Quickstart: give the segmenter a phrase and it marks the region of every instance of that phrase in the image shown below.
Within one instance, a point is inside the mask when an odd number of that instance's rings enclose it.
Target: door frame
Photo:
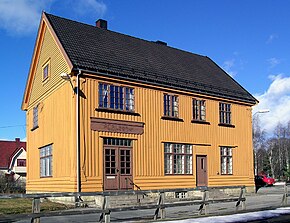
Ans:
[[[128,190],[133,189],[133,185],[131,184],[130,179],[133,181],[133,146],[115,145],[103,145],[103,189],[104,191],[119,190]],[[107,177],[111,175],[109,173],[107,176],[106,169],[106,155],[105,150],[107,149],[114,149],[115,151],[115,174],[112,174],[112,177],[117,177],[116,182],[116,188],[108,188],[108,183],[107,179],[110,179]],[[129,150],[130,152],[130,174],[122,173],[121,169],[124,168],[125,172],[127,168],[121,167],[121,151],[126,151]],[[125,183],[122,181],[126,181]]]

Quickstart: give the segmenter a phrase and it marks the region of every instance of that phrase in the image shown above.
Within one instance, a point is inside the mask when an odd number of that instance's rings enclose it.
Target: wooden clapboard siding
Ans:
[[[69,68],[49,29],[45,28],[41,44],[39,58],[37,58],[37,63],[31,91],[29,103],[27,107],[27,154],[28,158],[27,163],[27,191],[75,191],[76,187],[76,147],[75,142],[76,132],[75,123],[76,118],[75,113],[75,98],[70,84],[59,78],[62,72],[69,72]],[[53,177],[44,178],[40,178],[40,163],[39,148],[53,143]],[[48,79],[44,81],[42,79],[42,65],[49,59],[50,61],[50,75]],[[33,119],[33,107],[38,105],[38,118],[39,128],[32,131]]]
[[[218,126],[219,122],[219,102],[224,100],[210,99],[206,97],[207,120],[211,125],[191,123],[192,117],[192,98],[204,98],[199,95],[190,95],[184,92],[175,92],[179,97],[179,112],[183,122],[164,120],[160,119],[163,113],[163,93],[167,93],[166,89],[147,88],[138,86],[133,83],[121,83],[112,79],[102,80],[101,82],[117,84],[134,87],[135,93],[135,111],[141,115],[137,116],[104,112],[99,112],[95,110],[98,106],[98,79],[86,78],[82,84],[82,90],[87,98],[81,100],[82,120],[82,137],[83,152],[81,156],[82,177],[86,181],[82,183],[85,191],[96,191],[102,189],[102,185],[96,185],[97,181],[87,179],[91,177],[98,177],[98,183],[102,184],[103,172],[103,150],[102,137],[130,138],[134,140],[133,149],[133,160],[134,182],[143,189],[148,189],[184,187],[191,187],[195,186],[195,155],[207,155],[208,159],[208,179],[209,186],[230,186],[240,184],[253,186],[253,180],[251,128],[251,107],[247,105],[238,104],[232,101],[232,123],[236,126],[233,128]],[[179,176],[164,176],[164,161],[163,142],[168,142],[187,143],[195,145],[193,148],[193,175]],[[103,132],[99,132],[90,130],[90,117],[94,117],[112,119],[134,121],[145,123],[143,135],[139,135]],[[233,151],[233,176],[228,176],[220,175],[220,151],[219,146],[234,146]]]
[[[76,149],[75,140],[76,136],[75,119],[75,98],[72,91],[71,86],[67,83],[42,100],[39,104],[39,127],[31,131],[32,127],[33,111],[29,110],[27,113],[27,119],[28,157],[27,190],[34,190],[37,184],[37,181],[49,182],[49,191],[56,191],[60,190],[64,191],[70,183],[67,185],[63,182],[55,181],[55,179],[62,178],[76,182]],[[51,144],[52,144],[52,149],[53,159],[52,163],[53,171],[52,173],[53,177],[44,178],[40,178],[40,161],[39,148]],[[35,191],[47,191],[44,186]],[[74,191],[75,185],[70,185],[70,191]]]
[[[55,178],[43,178],[36,180],[29,180],[29,184],[27,186],[27,191],[32,192],[51,192],[55,191],[64,192],[71,192],[76,190],[76,185],[75,187],[76,182],[74,181],[69,177],[62,177],[58,178],[54,177]]]
[[[39,58],[37,60],[35,73],[30,96],[29,104],[30,106],[35,104],[39,98],[43,97],[47,92],[59,85],[62,81],[60,75],[63,72],[70,73],[69,67],[67,63],[49,29],[46,28],[42,31],[44,32],[39,54]],[[48,60],[50,64],[50,75],[47,80],[43,80],[42,72],[43,66]]]

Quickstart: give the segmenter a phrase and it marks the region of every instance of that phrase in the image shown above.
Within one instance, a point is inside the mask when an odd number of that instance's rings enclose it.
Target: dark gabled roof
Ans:
[[[91,71],[101,71],[121,78],[134,79],[140,82],[145,82],[157,85],[186,90],[192,92],[200,93],[252,103],[256,103],[256,99],[235,81],[224,71],[208,57],[195,54],[163,45],[122,34],[108,30],[104,30],[93,26],[62,18],[49,14],[45,13],[52,27],[69,58],[75,68],[84,69]]]
[[[16,138],[15,141],[6,141],[0,140],[0,169],[4,169],[8,168],[12,157],[15,153],[17,151],[21,148],[24,148],[22,149],[26,150],[26,142],[21,142],[19,138]]]

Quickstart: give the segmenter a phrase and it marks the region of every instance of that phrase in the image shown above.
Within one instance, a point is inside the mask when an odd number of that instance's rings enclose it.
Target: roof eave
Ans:
[[[105,76],[112,77],[117,77],[121,79],[132,81],[136,81],[141,82],[147,84],[153,84],[153,81],[148,81],[134,78],[127,74],[118,73],[113,71],[112,72],[99,69],[99,70],[94,69],[85,67],[77,67],[72,70],[76,72],[79,68],[80,69],[84,72],[95,74],[101,74]],[[253,97],[250,93],[246,92],[251,96],[252,100],[248,98],[236,97],[228,95],[217,94],[213,92],[200,90],[191,88],[193,89],[186,88],[187,91],[193,93],[204,94],[208,96],[212,96],[226,99],[231,100],[235,100],[239,102],[250,104],[252,106],[258,103],[257,99]],[[157,82],[156,79],[154,85],[162,87],[169,87],[178,90],[185,90],[184,86],[178,86],[177,84],[173,83],[169,84],[164,82]]]

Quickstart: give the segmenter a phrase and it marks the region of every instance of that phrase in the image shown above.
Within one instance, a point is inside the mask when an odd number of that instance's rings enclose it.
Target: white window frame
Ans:
[[[130,112],[134,112],[134,88],[122,86],[114,85],[112,84],[102,83],[100,81],[99,86],[99,108],[109,109],[116,110],[126,111]]]
[[[164,143],[164,171],[165,175],[192,175],[193,171],[192,154],[193,146],[191,145],[186,144],[170,143]]]
[[[233,173],[233,147],[221,146],[220,148],[221,166],[221,174],[224,175],[232,175]]]
[[[38,127],[38,121],[39,109],[39,105],[35,105],[37,106],[33,107],[33,129]]]
[[[232,120],[231,119],[232,113],[231,115],[232,111],[231,106],[232,108],[231,104],[222,102],[220,102],[219,105],[220,122],[222,124],[232,125],[231,124]]]
[[[193,105],[192,108],[193,106],[193,120],[200,121],[206,121],[206,102],[205,100],[195,99],[195,97],[192,101]]]
[[[53,158],[52,151],[52,144],[45,146],[39,149],[40,157],[40,177],[51,177],[52,175],[52,156]]]
[[[165,113],[163,113],[165,117],[173,117],[178,118],[179,114],[179,99],[177,95],[168,94],[164,94],[163,100],[164,112]]]

